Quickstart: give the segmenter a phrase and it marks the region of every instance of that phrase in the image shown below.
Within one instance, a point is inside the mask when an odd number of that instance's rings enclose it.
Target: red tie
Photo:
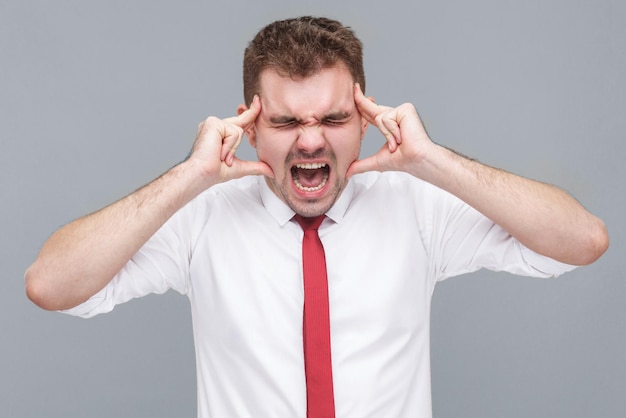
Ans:
[[[304,280],[304,308],[303,331],[304,353],[307,394],[307,418],[334,418],[335,414],[333,390],[329,316],[328,287],[325,256],[323,246],[317,231],[325,216],[306,218],[296,215],[295,218],[304,230],[304,235],[302,248]]]

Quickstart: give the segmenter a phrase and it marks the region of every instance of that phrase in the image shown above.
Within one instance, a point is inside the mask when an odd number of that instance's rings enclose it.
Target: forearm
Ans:
[[[82,303],[105,286],[122,268],[139,249],[172,215],[208,186],[201,181],[191,163],[182,163],[149,184],[113,204],[64,226],[54,233],[43,246],[35,262],[27,271],[25,276],[27,293],[30,299],[43,308],[53,310],[66,309]]]
[[[430,150],[419,164],[413,167],[413,174],[455,195],[479,211],[506,230],[523,244],[534,251],[562,262],[577,265],[589,264],[597,259],[607,248],[608,240],[606,229],[602,221],[585,210],[575,199],[559,188],[511,174],[507,172],[487,166],[459,155],[434,143]]]
[[[413,105],[407,103],[395,108],[377,105],[363,95],[358,85],[355,85],[355,101],[363,117],[378,128],[387,140],[388,146],[380,149],[375,155],[353,163],[349,171],[349,175],[372,170],[381,171],[404,171],[441,188],[455,195],[502,227],[523,244],[534,251],[562,262],[577,265],[587,264],[596,260],[608,248],[608,235],[603,222],[585,210],[576,200],[558,188],[511,174],[479,163],[438,145],[431,141]]]

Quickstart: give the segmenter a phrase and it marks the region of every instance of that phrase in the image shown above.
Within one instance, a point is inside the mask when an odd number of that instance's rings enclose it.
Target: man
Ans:
[[[110,206],[62,227],[47,241],[26,275],[27,295],[41,307],[89,317],[135,297],[174,289],[189,296],[193,319],[198,377],[198,414],[202,417],[283,417],[312,416],[365,417],[431,417],[429,335],[431,294],[437,281],[484,267],[532,276],[553,276],[596,260],[609,246],[605,225],[560,189],[482,165],[431,142],[413,106],[384,107],[365,97],[361,43],[349,29],[330,19],[305,17],[272,23],[260,31],[247,48],[244,59],[244,104],[238,108],[238,116],[223,120],[211,117],[200,124],[190,157],[151,183]],[[320,401],[310,401],[308,383],[312,384],[303,349],[304,270],[303,233],[298,218],[308,219],[324,215],[319,231],[327,266],[332,368],[330,412],[311,413]],[[387,142],[375,155],[358,161],[360,145],[368,125],[375,125]],[[257,152],[259,161],[241,161],[234,155],[244,133]]]

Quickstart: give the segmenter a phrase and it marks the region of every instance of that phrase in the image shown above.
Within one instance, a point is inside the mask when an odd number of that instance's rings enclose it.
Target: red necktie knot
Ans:
[[[322,215],[315,217],[304,217],[300,215],[296,214],[294,217],[304,231],[311,230],[317,230],[323,221],[326,215]]]

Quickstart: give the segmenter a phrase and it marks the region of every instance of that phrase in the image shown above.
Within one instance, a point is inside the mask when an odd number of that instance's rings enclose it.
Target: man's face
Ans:
[[[358,158],[367,123],[357,110],[354,99],[354,81],[349,71],[342,64],[326,69],[311,77],[294,79],[282,76],[271,68],[261,72],[260,85],[261,112],[256,120],[254,132],[248,135],[251,143],[256,149],[259,160],[268,164],[274,172],[274,178],[266,178],[269,186],[274,193],[298,214],[308,217],[321,215],[329,210],[347,184],[346,173],[350,164]]]

